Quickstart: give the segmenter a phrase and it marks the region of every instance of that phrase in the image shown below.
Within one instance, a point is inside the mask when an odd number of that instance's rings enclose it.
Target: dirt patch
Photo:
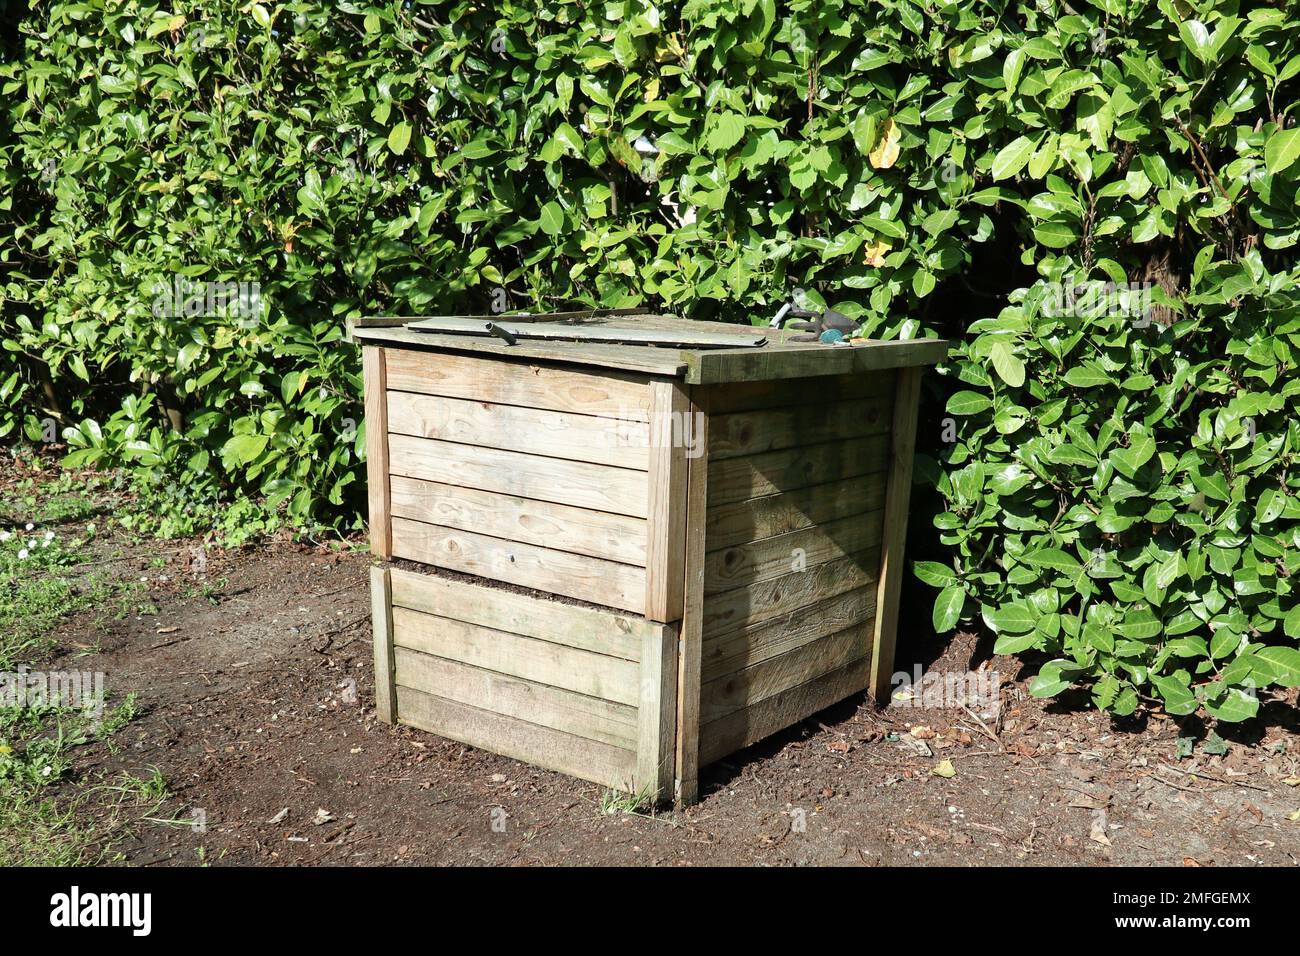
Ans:
[[[133,864],[641,864],[649,865],[1044,864],[1203,865],[1295,864],[1300,856],[1300,823],[1287,818],[1300,807],[1300,738],[1295,734],[1293,702],[1279,704],[1221,754],[1205,754],[1204,728],[1160,718],[1119,727],[1102,714],[1028,699],[1013,660],[985,662],[1004,677],[1000,715],[986,720],[970,710],[894,706],[880,712],[858,697],[706,770],[698,806],[652,816],[603,813],[601,788],[410,729],[388,727],[374,717],[367,555],[290,545],[196,557],[195,544],[136,545],[124,559],[139,574],[157,613],[112,622],[89,642],[85,614],[59,628],[57,666],[104,671],[111,696],[137,692],[143,714],[115,736],[115,746],[84,747],[69,789],[156,766],[173,795],[148,821],[137,820],[116,848]],[[942,645],[900,646],[900,670],[919,660],[930,670],[965,671],[979,655],[973,637]],[[1179,758],[1180,737],[1199,737],[1190,757]]]

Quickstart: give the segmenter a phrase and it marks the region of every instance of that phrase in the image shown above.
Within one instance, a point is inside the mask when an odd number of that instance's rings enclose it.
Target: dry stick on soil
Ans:
[[[962,709],[973,719],[977,722],[985,734],[997,744],[1000,752],[1005,752],[1005,748],[997,736],[992,732],[981,718],[973,712],[970,708],[963,704]]]

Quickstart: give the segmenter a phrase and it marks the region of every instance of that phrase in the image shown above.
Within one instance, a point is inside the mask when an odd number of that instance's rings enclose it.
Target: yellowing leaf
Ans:
[[[895,165],[900,153],[899,141],[902,133],[892,118],[886,122],[882,132],[881,137],[875,148],[868,156],[873,169],[888,169]]]
[[[1292,813],[1288,815],[1287,819],[1294,822],[1296,821],[1300,821],[1300,809],[1298,809]]]
[[[884,265],[884,258],[891,248],[882,241],[878,241],[866,247],[865,254],[865,260],[866,264],[874,267],[880,267]]]
[[[951,778],[956,776],[956,771],[950,759],[945,759],[935,766],[932,770],[932,774],[945,778]]]

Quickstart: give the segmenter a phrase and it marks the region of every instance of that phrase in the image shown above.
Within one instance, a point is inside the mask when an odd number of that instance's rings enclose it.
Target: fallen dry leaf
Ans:
[[[336,818],[328,811],[324,808],[318,808],[312,823],[319,826],[331,822]]]
[[[266,822],[273,825],[281,823],[286,819],[289,812],[289,808],[285,807]]]
[[[932,774],[945,778],[953,778],[957,773],[951,759],[945,759],[936,765],[932,770]]]
[[[1108,818],[1105,810],[1098,809],[1094,813],[1093,820],[1088,837],[1094,842],[1108,847],[1112,845],[1107,833]]]
[[[899,142],[901,138],[901,132],[895,121],[891,118],[886,123],[878,143],[868,156],[873,169],[888,169],[895,164],[900,154]]]

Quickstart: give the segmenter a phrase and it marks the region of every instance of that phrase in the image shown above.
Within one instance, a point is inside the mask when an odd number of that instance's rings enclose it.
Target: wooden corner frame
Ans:
[[[895,396],[878,587],[869,690],[877,706],[887,705],[892,685],[902,576],[905,572],[904,553],[913,466],[922,367],[916,366],[899,369]]]
[[[363,349],[364,405],[366,441],[370,548],[373,556],[387,560],[392,554],[391,497],[389,474],[388,419],[386,358],[384,348],[366,345]]]

